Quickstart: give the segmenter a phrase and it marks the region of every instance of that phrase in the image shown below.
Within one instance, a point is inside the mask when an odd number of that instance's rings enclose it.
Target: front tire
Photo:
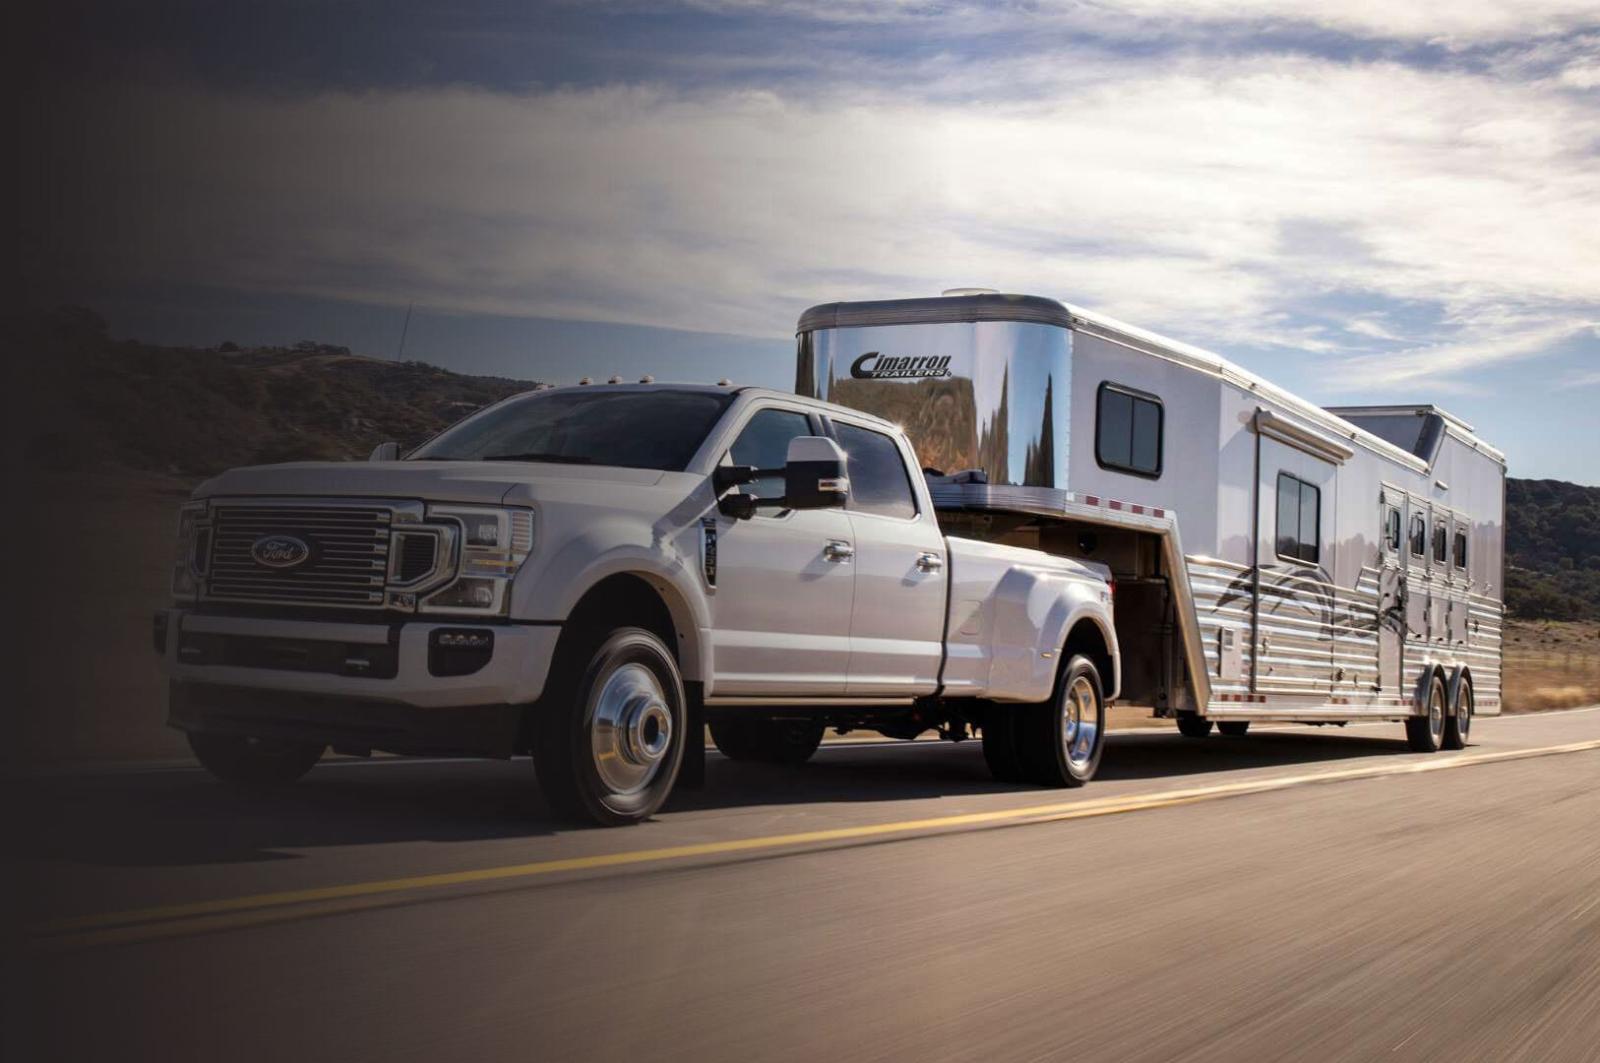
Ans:
[[[191,749],[201,764],[211,775],[225,782],[254,786],[270,786],[291,783],[306,774],[317,762],[326,748],[321,745],[277,741],[240,735],[189,732],[187,738]]]
[[[1045,703],[1020,707],[1016,722],[1020,723],[1018,748],[1030,780],[1046,787],[1079,787],[1091,780],[1096,772],[1103,752],[1105,731],[1105,706],[1101,679],[1092,661],[1081,654],[1070,659],[1059,676],[1053,697]]]
[[[1475,706],[1475,702],[1470,679],[1464,676],[1460,679],[1460,685],[1455,712],[1446,719],[1442,740],[1442,748],[1446,750],[1461,750],[1467,747]]]
[[[1446,690],[1442,678],[1436,674],[1429,681],[1424,715],[1408,717],[1405,722],[1407,741],[1412,751],[1422,753],[1436,753],[1443,745],[1446,729]]]
[[[826,730],[825,723],[803,719],[736,718],[715,720],[709,724],[712,739],[718,750],[731,760],[787,765],[797,765],[807,762],[820,746]]]
[[[647,819],[663,805],[677,778],[686,740],[686,696],[675,658],[657,635],[641,628],[623,626],[599,638],[591,636],[564,657],[573,662],[556,679],[549,699],[537,709],[534,756],[537,779],[553,810],[565,817],[609,825],[627,825]]]

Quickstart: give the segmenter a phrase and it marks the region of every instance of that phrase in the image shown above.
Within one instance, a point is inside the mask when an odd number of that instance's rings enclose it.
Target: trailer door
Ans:
[[[1377,621],[1377,688],[1388,695],[1401,690],[1402,678],[1407,589],[1403,553],[1405,549],[1405,501],[1402,495],[1386,489],[1381,494],[1379,509],[1380,533]]]

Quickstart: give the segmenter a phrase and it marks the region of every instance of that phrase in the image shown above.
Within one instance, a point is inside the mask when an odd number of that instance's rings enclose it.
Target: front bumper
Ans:
[[[319,742],[354,751],[374,749],[413,753],[472,753],[508,756],[516,742],[523,709],[543,694],[560,630],[559,625],[471,624],[411,620],[392,623],[357,623],[215,615],[173,608],[155,617],[156,644],[170,685],[169,724],[182,730],[236,733]],[[441,654],[438,634],[489,633],[493,644],[476,659],[464,659],[461,649]]]
[[[165,629],[161,655],[164,674],[175,681],[392,702],[422,708],[443,708],[494,703],[527,704],[539,699],[545,685],[560,632],[559,624],[482,624],[422,621],[355,623],[213,615],[173,608],[157,618],[157,630]],[[484,631],[493,634],[492,656],[468,674],[444,675],[430,672],[430,640],[434,632]],[[324,658],[332,665],[368,656],[372,662],[358,673],[314,670]],[[220,643],[227,651],[206,652]]]

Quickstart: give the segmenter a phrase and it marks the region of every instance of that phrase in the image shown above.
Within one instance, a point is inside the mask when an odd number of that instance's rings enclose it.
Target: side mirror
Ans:
[[[800,510],[844,506],[849,494],[849,482],[846,471],[846,455],[834,440],[819,436],[803,436],[790,439],[784,471],[785,493],[783,504],[786,508]]]
[[[369,462],[385,462],[398,460],[400,453],[400,445],[396,442],[391,441],[382,443],[373,449],[369,456]]]

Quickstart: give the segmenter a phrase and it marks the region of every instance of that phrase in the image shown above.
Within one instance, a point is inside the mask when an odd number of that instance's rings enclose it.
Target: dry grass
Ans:
[[[1600,702],[1600,622],[1513,621],[1507,624],[1504,648],[1504,681],[1505,711],[1514,713],[1576,707]]]

